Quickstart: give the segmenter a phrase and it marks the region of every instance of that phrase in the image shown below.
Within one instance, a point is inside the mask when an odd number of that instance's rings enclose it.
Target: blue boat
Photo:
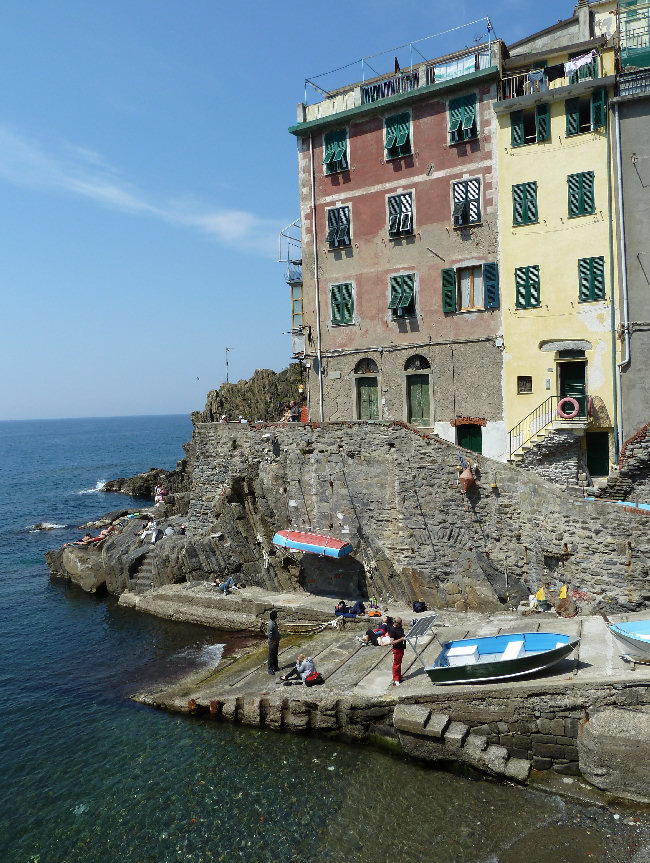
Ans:
[[[613,636],[625,647],[628,654],[645,658],[650,658],[650,619],[643,619],[641,620],[609,624],[609,629]]]
[[[579,645],[579,639],[557,633],[525,632],[457,640],[444,643],[442,650],[432,666],[426,668],[426,672],[434,684],[460,684],[492,681],[542,672],[564,659]]]
[[[350,543],[323,535],[289,530],[279,530],[273,537],[273,544],[277,546],[335,558],[340,558],[353,552],[353,547]]]

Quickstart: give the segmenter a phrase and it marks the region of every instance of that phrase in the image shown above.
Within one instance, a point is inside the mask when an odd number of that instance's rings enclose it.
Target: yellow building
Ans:
[[[580,1],[573,17],[512,46],[503,68],[501,101],[495,104],[498,123],[498,172],[504,356],[504,401],[509,457],[569,482],[607,475],[615,457],[616,397],[614,384],[616,311],[611,299],[617,297],[615,248],[612,217],[611,145],[609,140],[608,101],[615,83],[612,2],[589,3]]]

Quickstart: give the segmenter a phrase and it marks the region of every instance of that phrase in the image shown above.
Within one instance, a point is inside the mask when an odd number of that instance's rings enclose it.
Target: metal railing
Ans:
[[[503,77],[501,84],[501,96],[502,100],[517,98],[534,93],[543,93],[555,88],[567,86],[578,81],[597,79],[599,75],[599,59],[597,55],[592,61],[570,75],[554,78],[552,82],[548,81],[545,75],[539,80],[531,80],[530,75],[532,70]]]
[[[559,416],[557,409],[559,403],[565,396],[554,395],[549,397],[540,405],[532,411],[513,428],[508,433],[509,459],[541,431],[555,421],[561,421],[566,418]],[[578,404],[578,412],[573,419],[580,420],[586,420],[589,414],[589,396],[583,394],[571,396]]]

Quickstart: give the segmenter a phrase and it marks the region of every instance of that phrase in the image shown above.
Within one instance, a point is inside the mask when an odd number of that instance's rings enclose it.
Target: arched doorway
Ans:
[[[378,378],[379,370],[376,362],[370,358],[363,358],[356,365],[354,370],[355,378],[356,416],[357,420],[379,420],[379,395]]]
[[[423,355],[413,355],[406,362],[404,368],[406,379],[406,418],[408,423],[418,426],[431,426],[430,395],[430,363]]]

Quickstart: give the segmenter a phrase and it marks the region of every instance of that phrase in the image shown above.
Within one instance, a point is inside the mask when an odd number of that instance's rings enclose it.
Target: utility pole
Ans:
[[[230,382],[229,381],[229,360],[228,356],[229,352],[229,348],[227,347],[225,348],[226,370],[226,383]]]

